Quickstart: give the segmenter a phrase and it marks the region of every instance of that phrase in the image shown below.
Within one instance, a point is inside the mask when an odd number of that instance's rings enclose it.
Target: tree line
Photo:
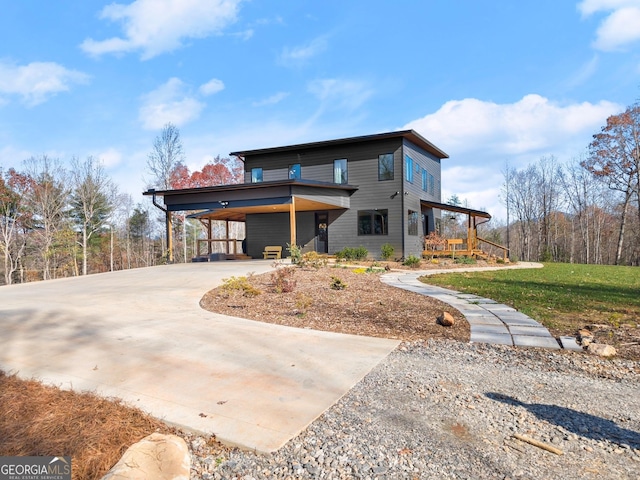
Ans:
[[[546,156],[522,169],[505,168],[501,199],[507,210],[507,223],[494,228],[488,234],[510,248],[511,257],[516,259],[578,263],[640,265],[640,103],[636,103],[619,114],[610,116],[600,132],[594,135],[585,155],[562,164],[553,156]]]
[[[161,234],[164,217],[149,203],[135,203],[130,195],[119,191],[100,160],[90,156],[83,160],[72,158],[67,169],[59,159],[44,155],[23,160],[20,168],[0,169],[0,263],[2,270],[0,285],[81,275],[160,264],[166,261],[165,237]],[[238,182],[242,179],[242,169],[238,162],[217,156],[199,171],[190,172],[184,163],[183,149],[179,132],[175,126],[167,124],[155,141],[147,163],[147,187],[163,189],[182,188]],[[196,253],[196,240],[205,233],[200,223],[183,215],[175,215],[176,261],[187,261]]]

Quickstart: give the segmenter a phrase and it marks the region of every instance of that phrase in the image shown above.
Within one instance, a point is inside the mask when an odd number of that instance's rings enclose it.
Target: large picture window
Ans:
[[[418,234],[418,223],[419,217],[418,212],[410,210],[408,212],[408,234],[411,235],[417,236]]]
[[[288,174],[288,178],[291,179],[301,179],[301,165],[299,164],[294,164],[289,166]]]
[[[413,159],[409,156],[405,154],[405,169],[406,181],[410,183],[413,183],[414,170],[414,163]]]
[[[358,210],[358,235],[388,235],[388,209],[381,209],[379,210]]]
[[[263,169],[261,168],[253,168],[251,171],[251,182],[254,183],[258,183],[263,181]]]
[[[347,159],[338,159],[334,161],[334,183],[341,184],[348,184],[347,169]]]
[[[379,181],[390,180],[394,180],[394,161],[392,153],[385,154],[379,155],[378,170],[378,177]]]

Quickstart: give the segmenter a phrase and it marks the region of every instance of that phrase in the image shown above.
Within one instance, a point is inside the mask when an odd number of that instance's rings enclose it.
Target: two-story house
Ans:
[[[245,253],[254,258],[261,258],[264,247],[269,245],[282,246],[284,253],[288,243],[298,245],[304,250],[332,254],[346,247],[365,246],[371,258],[380,258],[382,244],[394,246],[395,257],[420,256],[424,250],[422,236],[436,229],[440,214],[441,200],[441,159],[449,158],[447,154],[413,130],[378,134],[287,146],[231,152],[244,162],[245,182],[241,184],[163,191],[150,190],[144,194],[153,196],[155,205],[167,212],[167,244],[171,245],[171,211],[201,211],[194,215],[202,220],[245,221]],[[156,202],[156,196],[163,196],[165,208]]]

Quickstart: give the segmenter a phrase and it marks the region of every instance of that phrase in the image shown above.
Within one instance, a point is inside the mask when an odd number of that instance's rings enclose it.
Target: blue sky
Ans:
[[[0,167],[20,167],[23,159],[44,153],[65,160],[93,155],[102,159],[111,177],[136,201],[143,201],[145,163],[155,137],[167,121],[179,126],[189,167],[196,170],[216,155],[235,151],[413,128],[450,155],[443,163],[443,201],[455,192],[475,208],[485,208],[499,218],[504,213],[498,198],[505,161],[517,168],[551,153],[563,162],[580,156],[608,117],[640,99],[640,0],[505,0],[311,1],[269,0],[141,0],[113,3],[94,0],[0,1]]]

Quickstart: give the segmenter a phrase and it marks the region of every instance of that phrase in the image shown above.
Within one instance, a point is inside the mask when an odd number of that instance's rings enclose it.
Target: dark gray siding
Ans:
[[[247,254],[254,258],[263,258],[264,247],[268,245],[272,246],[282,246],[282,257],[290,256],[286,246],[290,241],[290,221],[288,213],[273,213],[271,214],[247,214],[246,221]],[[303,251],[310,251],[315,249],[315,212],[296,212],[296,226],[297,244],[303,247]]]
[[[405,139],[403,141],[403,179],[404,189],[407,194],[405,197],[405,209],[404,214],[405,218],[404,227],[405,236],[404,246],[405,256],[413,255],[420,256],[423,250],[422,237],[423,231],[421,221],[419,224],[417,236],[413,235],[408,235],[408,216],[409,210],[416,211],[419,215],[423,214],[420,203],[421,199],[441,202],[441,160],[423,149]],[[414,177],[412,183],[406,181],[406,177],[404,169],[404,155],[410,156],[413,160],[414,164]],[[426,192],[422,187],[422,170],[425,170],[434,177],[434,190],[432,195],[428,187]],[[432,229],[434,220],[433,216],[427,219]],[[435,212],[438,217],[440,212]]]

